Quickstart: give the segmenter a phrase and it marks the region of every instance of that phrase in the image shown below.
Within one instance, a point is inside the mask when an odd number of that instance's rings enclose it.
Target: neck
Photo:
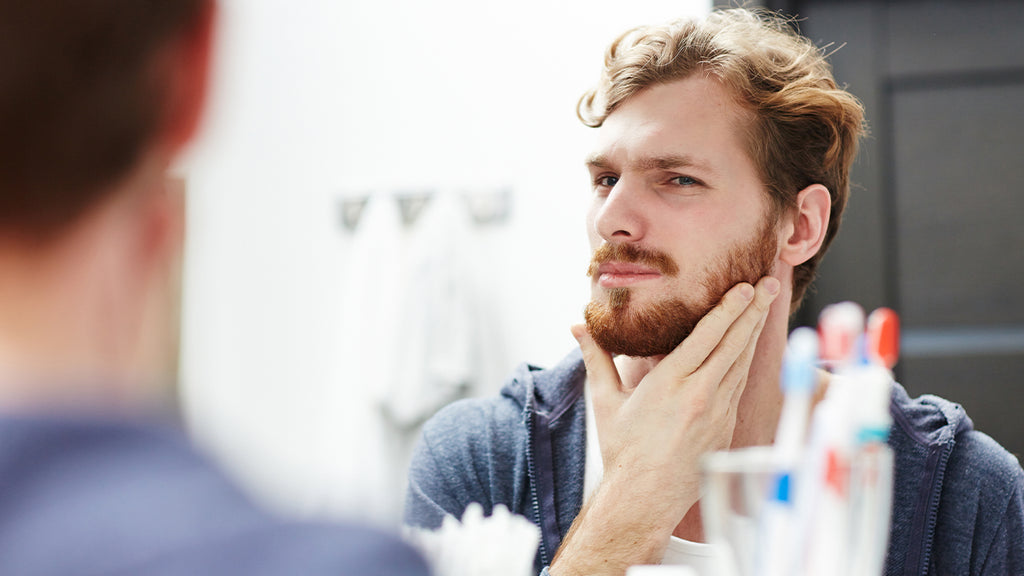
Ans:
[[[137,257],[140,243],[129,218],[138,205],[139,194],[160,183],[161,172],[152,167],[134,172],[102,201],[56,237],[42,245],[7,239],[0,240],[0,406],[4,409],[34,409],[44,406],[135,403],[148,396],[137,380],[144,374],[138,362],[139,343],[145,340],[140,329],[146,309],[144,269]]]

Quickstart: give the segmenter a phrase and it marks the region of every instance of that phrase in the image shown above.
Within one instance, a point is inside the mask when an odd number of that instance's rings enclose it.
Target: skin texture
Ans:
[[[626,243],[666,254],[679,267],[678,275],[653,274],[606,279],[592,274],[592,302],[609,304],[616,288],[629,287],[629,306],[645,307],[676,299],[697,306],[710,301],[713,305],[685,340],[667,355],[616,358],[600,347],[584,325],[572,328],[581,347],[594,404],[604,468],[601,484],[576,519],[549,569],[554,576],[623,574],[630,565],[659,563],[671,534],[699,542],[703,539],[698,506],[700,457],[710,451],[772,442],[782,399],[777,380],[786,338],[793,269],[820,249],[828,219],[829,191],[817,184],[800,191],[796,207],[779,216],[771,238],[775,241],[772,274],[728,286],[723,298],[707,281],[707,273],[739,246],[752,242],[753,233],[769,215],[769,202],[741,140],[749,116],[713,77],[694,76],[646,89],[623,102],[599,128],[598,148],[587,163],[595,190],[587,222],[591,245],[595,251],[607,244]]]

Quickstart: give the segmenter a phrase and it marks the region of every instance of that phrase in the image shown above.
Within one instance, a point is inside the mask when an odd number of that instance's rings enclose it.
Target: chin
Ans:
[[[611,294],[608,303],[593,301],[587,306],[584,313],[588,328],[596,343],[610,353],[635,357],[663,356],[669,353],[691,334],[695,325],[707,313],[707,306],[695,307],[679,300],[662,301],[651,304],[638,304],[627,292],[624,302],[616,302]]]

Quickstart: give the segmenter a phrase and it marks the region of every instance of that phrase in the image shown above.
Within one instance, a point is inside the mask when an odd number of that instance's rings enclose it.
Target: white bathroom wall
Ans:
[[[405,466],[381,445],[372,366],[361,366],[356,379],[342,347],[354,336],[345,326],[353,278],[370,283],[390,278],[378,268],[352,264],[353,237],[341,229],[337,203],[343,195],[371,195],[378,201],[404,189],[441,192],[511,190],[511,216],[502,224],[475,229],[474,246],[485,254],[473,268],[483,315],[491,332],[481,393],[498,390],[501,377],[522,361],[551,366],[574,345],[567,327],[579,320],[589,292],[584,273],[588,257],[583,220],[589,189],[583,162],[591,132],[575,119],[575,101],[597,79],[605,46],[626,27],[706,12],[707,0],[531,0],[504,4],[462,0],[346,2],[322,0],[223,0],[215,90],[204,138],[179,168],[187,180],[189,209],[183,311],[182,391],[186,415],[197,436],[261,497],[275,505],[300,513],[353,516],[393,524],[401,504],[401,486],[382,484],[380,476]]]

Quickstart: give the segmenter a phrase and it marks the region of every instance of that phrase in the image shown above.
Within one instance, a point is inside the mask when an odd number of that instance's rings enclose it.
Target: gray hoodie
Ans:
[[[499,503],[531,520],[541,528],[542,536],[534,567],[542,575],[582,505],[585,445],[585,406],[582,393],[585,371],[578,348],[551,370],[521,364],[498,397],[458,401],[439,412],[425,426],[410,469],[405,515],[407,525],[436,528],[447,513],[459,517],[470,502],[481,502],[486,515]],[[893,422],[889,442],[896,454],[892,524],[885,573],[889,575],[1024,575],[1024,473],[1016,459],[989,437],[975,430],[961,406],[931,395],[911,400],[901,386],[894,386],[891,407]]]

